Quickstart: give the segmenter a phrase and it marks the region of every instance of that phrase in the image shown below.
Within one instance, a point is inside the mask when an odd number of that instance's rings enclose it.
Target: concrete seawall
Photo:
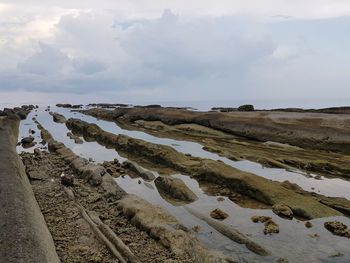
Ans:
[[[42,263],[46,262],[53,263],[60,262],[56,252],[53,240],[35,198],[29,181],[25,172],[24,166],[16,151],[15,146],[17,142],[18,132],[19,120],[14,117],[0,117],[0,220],[0,261],[5,263],[9,262],[22,263]]]

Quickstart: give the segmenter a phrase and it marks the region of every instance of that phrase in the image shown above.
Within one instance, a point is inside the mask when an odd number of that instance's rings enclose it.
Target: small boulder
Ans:
[[[311,222],[307,221],[305,224],[305,227],[310,228],[313,226]]]
[[[277,215],[281,217],[291,219],[293,218],[293,214],[292,210],[288,206],[281,204],[276,204],[272,207],[272,211]]]
[[[211,211],[210,216],[215,219],[219,220],[223,220],[227,218],[229,215],[221,210],[217,208],[218,209],[213,209],[215,210]]]
[[[271,219],[270,219],[264,223],[265,229],[264,227],[264,232],[265,236],[267,234],[279,233],[279,225],[276,223]]]
[[[65,186],[73,186],[74,184],[74,177],[72,175],[68,175],[62,174],[61,177],[61,184]]]
[[[271,217],[263,216],[254,216],[250,219],[255,223],[261,222],[259,223],[264,223],[264,234],[268,234],[279,233],[279,225],[273,221]]]
[[[324,223],[324,227],[329,231],[333,233],[334,235],[343,236],[349,238],[350,238],[350,229],[344,224],[338,221],[329,221]]]
[[[28,144],[33,143],[34,139],[34,137],[30,136],[26,137],[24,137],[21,141],[22,144]]]

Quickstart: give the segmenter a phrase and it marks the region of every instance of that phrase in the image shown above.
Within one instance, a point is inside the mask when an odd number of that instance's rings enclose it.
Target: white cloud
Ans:
[[[168,2],[150,1],[69,1],[47,1],[43,3],[35,0],[21,1],[12,0],[6,7],[8,12],[0,17],[0,90],[21,89],[48,92],[60,91],[79,94],[88,93],[112,94],[125,97],[141,97],[146,100],[216,99],[275,97],[292,96],[295,90],[300,96],[304,94],[328,97],[329,93],[347,92],[344,88],[349,80],[345,73],[349,63],[337,56],[345,56],[347,50],[335,48],[325,40],[319,45],[307,40],[318,34],[326,39],[329,32],[336,32],[336,23],[326,29],[313,30],[313,20],[299,20],[295,18],[335,17],[348,12],[347,1],[336,0],[332,1],[320,0],[297,1],[273,0],[246,2],[238,0],[210,1],[175,1]],[[279,16],[271,20],[261,19],[261,16]],[[325,56],[322,49],[327,46],[331,53]],[[337,32],[332,37],[332,43],[337,42]],[[273,28],[277,20],[279,25],[278,29]],[[280,16],[293,16],[292,20]],[[345,19],[337,23],[349,23]],[[287,30],[290,34],[279,34]],[[297,29],[306,26],[304,31]],[[297,22],[299,28],[293,27]],[[289,21],[287,26],[283,20]]]

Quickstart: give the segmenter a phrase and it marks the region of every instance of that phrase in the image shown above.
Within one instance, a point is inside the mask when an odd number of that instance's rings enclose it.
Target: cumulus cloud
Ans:
[[[128,17],[111,10],[66,10],[58,9],[54,12],[59,18],[43,24],[44,30],[39,27],[34,39],[27,36],[16,26],[0,26],[0,30],[4,32],[6,44],[0,41],[0,54],[7,62],[0,66],[0,90],[15,89],[48,92],[60,91],[78,94],[97,93],[151,100],[216,99],[230,99],[263,98],[291,96],[315,95],[326,97],[335,91],[346,92],[344,88],[349,80],[346,74],[347,64],[346,59],[341,59],[346,48],[333,48],[338,36],[333,29],[339,28],[339,24],[349,23],[349,18],[333,24],[330,19],[325,22],[329,27],[324,31],[324,24],[311,21],[285,21],[279,18],[277,22],[265,21],[255,17],[238,15],[216,16],[189,16],[166,9],[156,17]],[[328,36],[333,31],[332,42],[310,40]],[[34,32],[33,19],[21,21],[22,26],[30,24],[30,32]],[[40,26],[40,19],[36,18],[36,24]],[[49,21],[46,15],[44,21]]]

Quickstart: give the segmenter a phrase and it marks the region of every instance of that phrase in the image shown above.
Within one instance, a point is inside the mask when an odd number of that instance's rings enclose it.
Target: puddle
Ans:
[[[49,112],[44,111],[44,108],[39,108],[37,112],[32,111],[25,121],[22,121],[20,125],[20,133],[19,140],[23,136],[27,136],[30,134],[28,132],[29,128],[36,131],[35,136],[35,140],[38,145],[41,141],[40,132],[37,128],[37,126],[32,119],[33,116],[37,114],[36,118],[43,126],[46,129],[50,132],[54,139],[65,144],[68,147],[76,154],[86,158],[91,159],[97,162],[111,161],[117,159],[121,162],[125,161],[126,159],[118,155],[118,153],[113,149],[108,149],[99,145],[97,142],[88,142],[82,138],[84,144],[77,144],[71,139],[67,136],[68,130],[65,124],[55,123],[51,115],[49,115]],[[17,149],[18,152],[24,151],[29,152],[33,152],[34,147],[24,150],[22,146],[18,146]]]
[[[31,136],[34,137],[34,142],[37,144],[33,147],[27,148],[23,148],[21,144],[16,147],[18,153],[19,152],[28,152],[33,153],[34,149],[38,146],[41,141],[40,131],[37,127],[37,126],[32,120],[33,117],[40,111],[39,109],[35,109],[30,112],[26,119],[27,120],[22,120],[20,123],[19,132],[19,136],[18,141],[20,141],[25,137]],[[29,131],[31,130],[35,132],[34,134],[33,134]]]
[[[199,186],[197,181],[187,176],[178,174],[173,176],[183,180],[190,189],[198,196],[198,200],[185,206],[207,216],[217,207],[231,216],[221,222],[234,228],[272,252],[274,256],[287,258],[291,262],[346,262],[350,255],[349,247],[350,243],[349,239],[335,236],[328,232],[323,226],[324,221],[339,220],[348,225],[350,224],[350,219],[343,217],[336,217],[311,220],[313,227],[309,229],[305,227],[304,222],[295,219],[291,220],[283,219],[274,214],[271,210],[251,209],[243,208],[237,205],[226,197],[221,202],[217,201],[217,197],[206,195]],[[152,203],[161,206],[172,213],[176,217],[187,227],[191,229],[196,226],[200,226],[197,236],[201,241],[211,247],[222,251],[226,254],[235,256],[244,262],[273,262],[277,257],[262,257],[254,254],[246,249],[244,245],[240,245],[232,241],[219,233],[208,225],[191,214],[183,207],[175,206],[161,198],[153,182],[146,182],[139,178],[135,179],[125,176],[116,179],[117,183],[126,191],[137,195]],[[255,215],[259,215],[270,216],[280,227],[280,233],[273,235],[263,235],[263,224],[257,224],[252,222],[250,218]],[[336,258],[331,257],[340,253],[344,256]],[[319,237],[313,237],[316,233]]]
[[[322,194],[326,196],[337,197],[342,197],[350,199],[350,181],[343,180],[338,178],[326,178],[322,176],[320,181],[313,178],[316,175],[310,174],[311,177],[305,175],[304,172],[300,171],[293,172],[278,168],[268,168],[264,167],[258,163],[246,160],[244,161],[233,161],[225,157],[203,150],[203,145],[194,142],[177,140],[157,137],[140,131],[122,129],[116,123],[100,120],[94,117],[70,111],[70,109],[58,108],[53,107],[52,110],[61,113],[67,118],[78,118],[91,123],[95,123],[100,126],[103,130],[117,134],[122,134],[139,139],[141,139],[152,143],[170,146],[180,152],[198,157],[222,161],[228,165],[246,172],[249,172],[264,177],[268,179],[282,182],[287,180],[298,185],[307,191]]]

